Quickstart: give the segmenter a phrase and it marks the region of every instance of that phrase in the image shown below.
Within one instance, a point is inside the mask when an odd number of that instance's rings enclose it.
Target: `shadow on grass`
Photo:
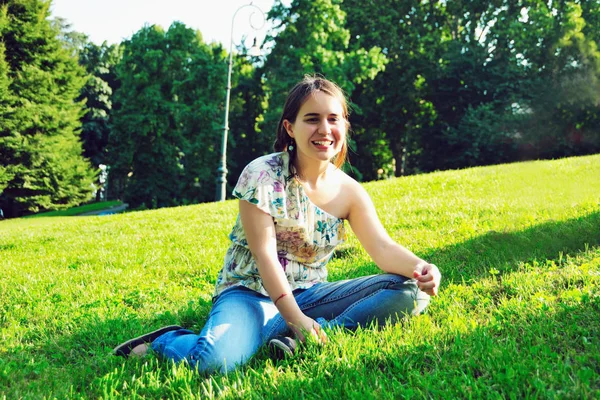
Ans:
[[[332,259],[332,260],[341,259],[346,259],[356,257],[360,254],[360,251],[355,247],[345,245],[347,246],[342,246],[336,249],[333,254]]]
[[[439,266],[446,282],[460,283],[474,281],[489,275],[490,268],[494,268],[501,272],[515,271],[520,263],[539,261],[543,263],[547,260],[558,260],[561,256],[565,256],[600,244],[600,212],[595,212],[588,215],[566,221],[554,222],[548,222],[515,232],[502,232],[492,231],[472,239],[441,249],[435,249],[418,255]]]
[[[600,298],[596,297],[577,305],[560,303],[556,312],[525,306],[512,310],[509,305],[500,309],[494,322],[462,333],[442,334],[437,337],[424,337],[420,344],[409,346],[396,343],[390,346],[388,335],[373,333],[373,340],[381,344],[361,346],[361,334],[330,334],[330,343],[323,348],[296,355],[292,359],[280,362],[279,367],[296,371],[279,380],[276,393],[257,385],[255,398],[285,397],[290,393],[295,393],[295,397],[324,398],[594,398],[600,394],[600,324]],[[353,354],[345,354],[337,349],[349,346],[358,346]],[[248,368],[262,369],[261,360],[255,360]]]
[[[92,380],[113,370],[127,368],[130,377],[136,375],[136,364],[142,364],[143,360],[126,360],[112,354],[112,349],[122,342],[167,325],[177,324],[198,333],[205,322],[211,307],[211,302],[201,299],[196,299],[174,312],[167,311],[151,319],[141,319],[131,314],[128,307],[122,309],[121,315],[116,315],[109,319],[102,319],[96,316],[92,309],[77,316],[69,327],[62,332],[44,332],[42,327],[25,332],[23,343],[38,343],[34,348],[13,348],[0,352],[0,399],[4,393],[9,398],[71,398],[73,394],[64,390],[70,390],[84,397],[99,398],[103,393],[90,394]],[[127,303],[125,296],[123,302]]]
[[[437,265],[443,273],[442,287],[449,283],[475,282],[483,277],[490,277],[490,269],[495,268],[499,273],[516,271],[521,263],[531,263],[537,261],[543,263],[547,260],[557,260],[585,249],[600,245],[600,212],[595,212],[581,217],[565,221],[557,221],[547,222],[518,231],[503,232],[491,231],[466,241],[438,249],[427,250],[417,253],[420,257]],[[382,273],[373,261],[354,258],[359,252],[356,247],[345,247],[332,260],[343,259],[345,264],[328,270],[331,281],[356,278],[367,275]]]

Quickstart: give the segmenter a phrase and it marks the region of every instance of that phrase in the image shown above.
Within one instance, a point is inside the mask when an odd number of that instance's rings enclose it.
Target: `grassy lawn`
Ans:
[[[440,296],[433,301],[426,314],[378,331],[369,327],[355,332],[331,331],[326,346],[309,345],[293,358],[274,364],[262,351],[246,366],[228,375],[205,376],[152,356],[141,360],[126,360],[110,355],[113,347],[124,340],[167,324],[179,324],[199,332],[209,311],[214,282],[228,244],[227,236],[235,220],[237,205],[234,201],[99,217],[36,218],[0,221],[0,398],[210,398],[600,398],[600,155],[584,157],[442,172],[366,184],[382,220],[393,238],[441,268],[444,278]],[[330,262],[330,281],[379,272],[353,235]]]
[[[48,217],[67,216],[74,216],[89,212],[96,211],[118,206],[123,203],[119,201],[106,201],[104,202],[97,202],[67,209],[63,210],[52,211],[41,213],[36,214],[25,217],[26,218]]]

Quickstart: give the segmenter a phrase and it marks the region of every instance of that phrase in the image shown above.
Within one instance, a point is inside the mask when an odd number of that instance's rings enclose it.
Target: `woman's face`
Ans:
[[[323,92],[319,91],[307,97],[300,109],[294,123],[284,120],[284,126],[289,135],[295,139],[298,157],[304,159],[313,159],[321,161],[329,161],[340,152],[346,137],[347,124],[344,118],[342,105],[338,99]]]

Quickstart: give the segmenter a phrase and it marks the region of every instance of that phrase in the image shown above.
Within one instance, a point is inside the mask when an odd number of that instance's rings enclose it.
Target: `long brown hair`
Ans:
[[[294,124],[301,107],[305,102],[308,96],[320,91],[335,98],[342,104],[343,116],[346,126],[346,136],[341,151],[334,157],[334,164],[338,169],[346,162],[348,153],[347,138],[350,128],[348,107],[346,98],[341,88],[333,82],[322,77],[306,75],[303,80],[296,84],[288,94],[280,120],[277,127],[276,140],[274,144],[274,150],[278,152],[287,151],[290,155],[290,167],[294,164],[296,157],[296,148],[289,152],[289,147],[293,140],[286,131],[284,124],[285,119]]]

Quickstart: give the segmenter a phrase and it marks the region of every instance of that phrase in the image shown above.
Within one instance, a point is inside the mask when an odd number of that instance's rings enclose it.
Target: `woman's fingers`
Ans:
[[[317,339],[317,341],[324,344],[325,343],[327,343],[327,336],[325,332],[320,325],[315,325],[313,331],[315,334],[315,339]]]
[[[436,296],[438,291],[439,283],[441,276],[437,267],[433,264],[426,264],[420,272],[415,271],[413,275],[417,282],[417,285],[420,290],[432,296]]]
[[[315,340],[319,341],[319,336],[315,328],[314,327],[311,331],[311,335]]]
[[[306,339],[305,336],[300,329],[293,329],[295,335],[297,339],[301,342],[305,342]]]
[[[433,280],[434,278],[432,274],[428,273],[427,274],[421,275],[419,275],[416,279],[421,282],[428,282]]]
[[[427,282],[417,281],[417,285],[420,290],[430,295],[436,296],[437,292],[437,284],[433,279],[429,279]]]
[[[327,342],[327,336],[325,332],[319,324],[315,322],[311,331],[311,335],[318,343],[323,344]]]
[[[327,342],[327,336],[325,332],[321,326],[315,321],[308,317],[307,317],[299,324],[289,324],[298,339],[303,342],[310,336],[318,343],[323,344]]]

